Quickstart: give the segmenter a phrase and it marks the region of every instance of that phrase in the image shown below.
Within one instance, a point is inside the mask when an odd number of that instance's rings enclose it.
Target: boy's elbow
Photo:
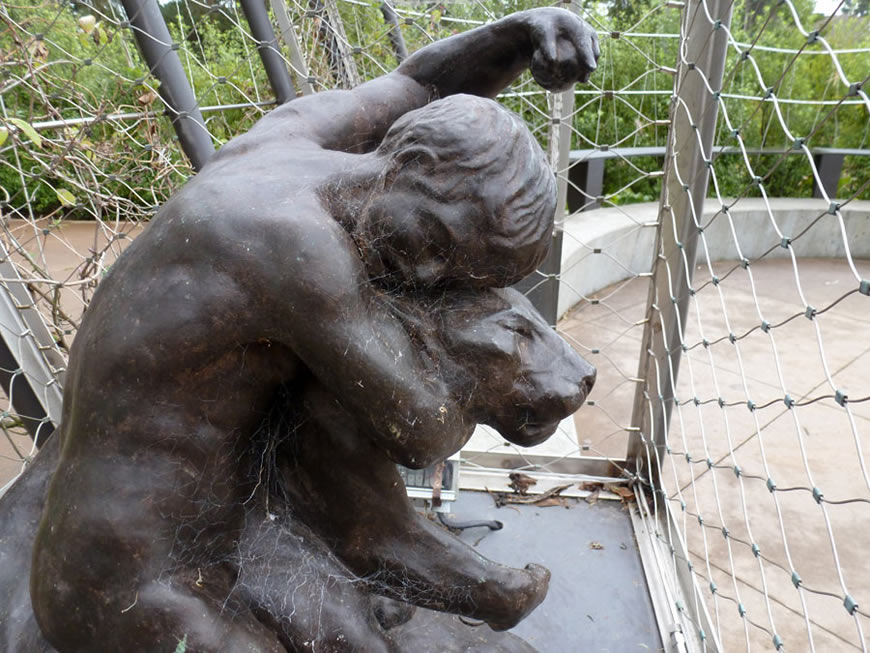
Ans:
[[[431,446],[425,442],[421,442],[415,439],[409,438],[403,441],[397,440],[386,443],[385,449],[390,458],[397,464],[410,469],[422,469],[438,462],[438,457],[440,453],[435,446]]]

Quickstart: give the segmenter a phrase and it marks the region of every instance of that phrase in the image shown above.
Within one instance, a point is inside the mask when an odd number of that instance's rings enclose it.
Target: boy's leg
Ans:
[[[50,579],[35,580],[36,598],[34,606],[40,627],[48,640],[61,651],[123,651],[149,653],[156,651],[174,651],[181,641],[185,642],[187,651],[202,653],[219,653],[226,651],[286,653],[276,635],[260,622],[247,607],[229,597],[231,589],[228,583],[198,580],[200,572],[206,579],[213,574],[208,570],[189,570],[170,578],[146,582],[133,592],[113,593],[109,587],[100,588],[100,595],[66,584],[62,588]],[[121,605],[116,598],[133,594],[133,600],[127,605]]]
[[[288,650],[295,650],[304,644],[317,651],[363,651],[377,653],[395,650],[389,638],[377,623],[369,589],[340,563],[309,529],[300,524],[290,522],[282,509],[278,517],[257,506],[248,513],[248,523],[240,541],[239,572],[235,595],[253,610],[259,619],[275,631]]]
[[[227,532],[208,537],[206,542],[194,548],[197,515],[179,518],[168,510],[189,504],[166,501],[159,505],[152,498],[160,491],[169,496],[172,491],[154,482],[150,472],[115,460],[107,462],[92,456],[86,473],[80,473],[81,464],[55,470],[43,517],[34,539],[30,586],[33,613],[46,639],[60,651],[174,651],[180,641],[186,641],[188,652],[253,651],[280,653],[286,651],[275,636],[245,606],[231,597],[236,575],[232,564],[238,541],[238,523],[244,515],[242,508],[224,510]],[[101,478],[93,470],[106,472]],[[186,531],[195,531],[189,538]]]

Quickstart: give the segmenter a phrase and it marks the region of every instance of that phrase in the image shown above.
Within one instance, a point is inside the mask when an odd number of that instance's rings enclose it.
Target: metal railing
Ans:
[[[663,146],[645,146],[641,147],[624,147],[575,150],[570,151],[570,164],[567,206],[569,212],[584,211],[599,208],[606,198],[603,192],[607,161],[618,161],[630,163],[630,159],[638,157],[665,158],[667,149]],[[825,195],[834,198],[837,194],[846,157],[870,157],[870,149],[814,147],[810,149],[819,179],[813,179],[812,197],[821,198]],[[728,146],[724,145],[711,148],[714,160],[724,155],[744,155],[757,156],[762,155],[771,156],[794,155],[801,157],[802,153],[784,149]]]

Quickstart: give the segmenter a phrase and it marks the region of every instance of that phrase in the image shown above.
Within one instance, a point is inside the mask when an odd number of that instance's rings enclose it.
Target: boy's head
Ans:
[[[408,283],[485,287],[509,286],[534,270],[547,253],[552,233],[556,200],[555,179],[542,150],[520,119],[492,100],[466,95],[454,95],[406,114],[392,125],[377,151],[387,159],[383,192],[372,205],[371,224],[381,258]]]

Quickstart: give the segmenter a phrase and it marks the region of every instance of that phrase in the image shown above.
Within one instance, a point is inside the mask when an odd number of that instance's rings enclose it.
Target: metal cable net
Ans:
[[[173,116],[160,100],[159,85],[141,58],[134,39],[135,31],[118,2],[67,3],[44,0],[33,3],[3,3],[0,7],[0,263],[7,307],[0,326],[10,356],[0,356],[0,374],[12,379],[11,393],[4,393],[0,422],[4,435],[0,455],[0,486],[17,472],[34,451],[31,439],[36,427],[23,428],[35,418],[48,429],[59,417],[59,408],[46,415],[45,404],[59,397],[66,355],[82,314],[102,275],[168,196],[193,172],[172,129]],[[172,41],[165,44],[178,53],[215,147],[245,130],[274,103],[253,36],[235,4],[189,1],[161,5]],[[37,400],[27,402],[16,396],[16,379],[26,379]]]
[[[525,76],[500,99],[523,117],[548,152],[570,208],[556,219],[561,254],[527,286],[531,294],[551,292],[558,281],[557,329],[599,369],[599,380],[585,407],[541,448],[523,450],[484,430],[463,454],[464,470],[520,469],[539,473],[545,484],[579,486],[578,470],[598,470],[607,478],[625,468],[626,448],[639,441],[640,478],[655,484],[640,507],[651,533],[669,551],[660,564],[675,577],[688,571],[701,591],[681,598],[677,583],[663,587],[673,609],[711,647],[721,640],[729,649],[789,647],[793,650],[863,648],[861,590],[870,586],[858,561],[862,533],[844,530],[861,519],[869,498],[863,452],[867,447],[870,352],[858,329],[870,313],[867,229],[850,211],[867,197],[869,157],[846,154],[839,191],[826,192],[817,147],[866,148],[870,126],[864,83],[868,73],[867,24],[810,16],[811,8],[801,1],[750,5],[729,24],[702,2],[694,13],[680,3],[651,3],[630,14],[564,2],[598,30],[603,48],[598,73],[574,94],[546,95]],[[45,0],[34,5],[0,5],[0,206],[3,247],[0,276],[17,317],[0,327],[13,357],[0,361],[0,372],[23,378],[49,403],[62,378],[63,361],[82,312],[101,276],[168,195],[193,172],[171,131],[178,112],[167,111],[134,42],[135,31],[114,2],[77,3],[77,9]],[[286,63],[298,94],[350,87],[394,68],[404,55],[429,42],[501,17],[509,9],[496,2],[448,3],[274,0],[269,3],[277,43],[266,46]],[[250,27],[235,3],[183,0],[160,5],[172,40],[163,44],[177,53],[215,147],[243,131],[275,102]],[[667,131],[677,115],[692,125],[695,104],[678,95],[683,81],[704,72],[685,56],[686,37],[697,26],[728,36],[724,84],[703,91],[719,108],[718,133],[700,157],[709,162],[711,210],[673,212],[677,194],[701,185],[702,173],[680,179],[675,162],[687,152],[653,153],[684,135]],[[34,450],[14,383],[0,410],[7,445],[0,452],[0,479],[10,478]],[[698,264],[680,249],[673,266],[661,246],[661,229],[672,229],[678,219],[690,221],[699,244]],[[807,219],[783,215],[775,196],[808,196],[815,182],[823,195]],[[672,357],[649,358],[638,372],[637,353],[674,337],[683,359],[679,376]],[[670,406],[670,428],[645,429],[639,417],[657,404]],[[693,277],[690,286],[647,299],[650,285]],[[658,320],[674,296],[689,307],[677,321]],[[661,402],[653,375],[673,376],[668,401]],[[835,264],[836,274],[822,277],[806,252]],[[680,527],[670,530],[658,526],[669,507]],[[33,351],[43,354],[43,367],[20,363]],[[607,159],[607,174],[595,184],[596,165]],[[31,311],[38,310],[49,330],[41,330]],[[511,3],[511,11],[545,3]]]
[[[814,14],[808,4],[787,0],[746,10],[726,3],[703,0],[683,15],[680,56],[659,221],[661,225],[645,334],[644,384],[635,412],[642,480],[650,485],[641,506],[651,537],[662,545],[659,563],[672,584],[664,589],[677,622],[687,624],[691,638],[710,650],[867,651],[869,569],[864,560],[870,489],[866,458],[870,431],[870,204],[867,200],[870,175],[860,149],[866,148],[870,101],[864,88],[870,71],[867,19]],[[819,147],[853,148],[838,189],[824,182]],[[719,85],[711,62],[717,38],[724,50],[724,75]],[[814,185],[818,200],[780,201],[775,196],[796,195]],[[712,116],[706,107],[718,107],[718,126],[704,142],[704,124]],[[702,201],[707,175],[710,180],[706,203],[686,199],[692,192]],[[690,52],[692,39],[705,43]]]
[[[96,1],[71,6],[46,0],[33,5],[6,4],[0,9],[2,56],[0,63],[0,158],[2,241],[16,274],[50,333],[31,345],[40,352],[55,348],[60,373],[79,320],[100,278],[168,196],[193,173],[171,126],[181,116],[164,105],[157,80],[149,73],[134,39],[142,32],[116,3]],[[524,119],[549,155],[566,191],[583,195],[569,175],[585,163],[585,153],[571,159],[569,151],[664,144],[673,72],[656,62],[675,60],[678,11],[661,4],[636,17],[621,32],[600,12],[582,9],[578,3],[561,3],[579,13],[599,31],[604,47],[598,75],[574,97],[548,95],[526,75],[501,96],[501,101]],[[549,4],[532,1],[510,5],[482,1],[434,5],[341,0],[303,1],[269,2],[270,18],[279,40],[267,47],[281,56],[299,94],[353,86],[394,68],[407,53],[438,39],[498,19],[509,11]],[[643,315],[630,315],[620,302],[626,290],[599,296],[560,272],[558,264],[528,284],[532,294],[560,281],[570,303],[583,302],[571,319],[588,322],[591,310],[607,311],[594,338],[560,326],[560,331],[602,371],[599,385],[578,427],[568,419],[546,446],[528,450],[509,445],[493,432],[482,429],[464,457],[467,469],[512,468],[554,475],[577,473],[576,459],[590,455],[622,461],[635,370],[612,362],[611,350],[638,347]],[[159,5],[171,37],[158,43],[177,53],[214,147],[245,130],[275,103],[250,27],[237,3],[182,0]],[[658,161],[621,159],[609,163],[608,190],[599,202],[613,207],[637,229],[652,233],[651,221],[636,221],[620,205],[658,196]],[[635,291],[649,274],[649,254],[629,262],[567,230],[563,241],[630,274],[622,286]],[[2,460],[8,464],[5,479],[19,470],[33,450],[26,431],[9,432]],[[603,463],[597,467],[612,477],[618,468]],[[24,374],[22,367],[10,364],[10,372]],[[10,403],[6,411],[14,421],[15,411]],[[558,234],[568,217],[558,219]]]
[[[522,287],[534,298],[549,294],[556,318],[573,308],[556,329],[599,369],[599,382],[586,407],[573,419],[566,420],[546,444],[523,449],[507,442],[493,430],[482,426],[462,453],[464,487],[501,488],[508,482],[503,469],[535,473],[540,491],[571,484],[566,493],[584,494],[582,482],[618,476],[626,451],[631,403],[636,388],[636,357],[643,328],[643,308],[637,293],[646,294],[655,217],[639,219],[622,205],[641,200],[653,201],[659,195],[661,168],[656,158],[632,159],[619,154],[622,147],[664,146],[678,40],[679,10],[664,3],[653,3],[648,10],[617,21],[598,10],[584,8],[579,2],[554,3],[579,14],[597,30],[603,43],[599,70],[588,85],[567,94],[548,94],[525,75],[498,99],[522,117],[547,152],[561,184],[562,208],[567,194],[571,208],[558,216],[552,259]],[[298,38],[300,57],[294,60],[294,74],[316,88],[347,87],[391,69],[403,58],[397,39],[409,53],[430,42],[499,18],[509,11],[548,4],[537,2],[515,3],[468,2],[436,4],[326,0],[322,2],[290,1],[286,6]],[[603,195],[592,197],[576,175],[596,153],[613,154]],[[600,204],[609,207],[627,224],[619,238],[595,238],[586,226],[593,214],[587,211]],[[649,243],[626,260],[623,244],[641,232],[648,234]],[[621,281],[605,294],[598,293],[601,275]],[[590,267],[600,271],[588,276]],[[624,363],[629,350],[631,363]]]
[[[678,43],[679,9],[660,2],[630,16],[611,16],[573,4],[568,5],[597,30],[602,44],[598,70],[588,83],[568,93],[549,96],[532,85],[514,93],[524,99],[541,98],[535,108],[521,113],[532,126],[541,121],[529,113],[547,111],[546,145],[559,180],[563,213],[557,215],[553,259],[536,272],[528,287],[533,297],[552,293],[557,332],[598,369],[596,385],[583,408],[570,420],[566,420],[548,442],[527,450],[510,444],[488,429],[488,441],[478,434],[470,445],[483,452],[463,450],[463,481],[468,483],[469,469],[476,465],[511,468],[533,473],[540,491],[572,484],[564,493],[593,494],[597,483],[617,479],[623,471],[631,422],[631,408],[637,385],[637,358],[644,326],[644,306],[649,282],[652,248],[657,216],[649,205],[638,211],[634,202],[653,202],[660,193],[661,161],[654,156],[634,156],[644,148],[662,147],[667,140],[668,100],[673,90],[673,67]],[[497,486],[496,476],[482,475],[490,488]]]

